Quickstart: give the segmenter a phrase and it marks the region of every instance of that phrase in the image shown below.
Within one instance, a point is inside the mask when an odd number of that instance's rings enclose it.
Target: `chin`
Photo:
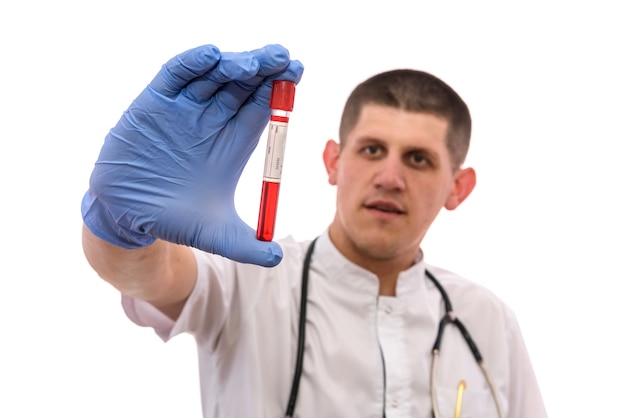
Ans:
[[[363,237],[360,239],[354,240],[353,242],[358,251],[363,255],[373,259],[388,259],[396,257],[406,250],[406,246],[401,245],[394,237],[385,237],[381,235],[375,236]]]

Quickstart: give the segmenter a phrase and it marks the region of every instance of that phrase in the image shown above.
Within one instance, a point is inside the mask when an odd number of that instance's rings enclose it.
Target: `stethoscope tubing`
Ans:
[[[462,335],[474,357],[486,380],[489,386],[500,418],[504,418],[504,416],[500,401],[492,379],[484,364],[483,358],[476,344],[465,326],[454,313],[449,297],[443,287],[430,271],[425,270],[425,274],[438,289],[443,300],[446,313],[439,323],[438,332],[431,352],[432,354],[429,386],[430,386],[432,409],[432,414],[433,418],[440,418],[437,398],[435,378],[441,343],[446,325],[451,324],[455,325]]]
[[[298,337],[296,365],[286,413],[286,417],[292,417],[294,412],[302,373],[306,327],[306,318],[307,312],[306,308],[307,302],[310,263],[317,238],[315,238],[310,244],[306,253],[303,265],[301,288],[300,311],[298,333]]]
[[[429,383],[432,406],[432,414],[434,418],[439,418],[439,412],[435,381],[436,367],[438,361],[441,343],[446,325],[453,324],[458,328],[467,344],[482,372],[490,388],[500,418],[505,418],[498,395],[491,377],[484,365],[482,356],[477,346],[473,340],[469,332],[463,324],[455,315],[448,294],[438,280],[427,269],[425,273],[441,294],[446,312],[439,324],[437,335],[432,350],[432,358]],[[306,325],[308,288],[310,264],[317,239],[316,237],[308,247],[303,264],[301,288],[296,364],[285,417],[292,417],[295,409],[303,367],[306,332]]]

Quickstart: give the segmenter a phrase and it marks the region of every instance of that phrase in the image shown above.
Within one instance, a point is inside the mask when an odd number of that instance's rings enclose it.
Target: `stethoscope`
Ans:
[[[453,324],[458,328],[466,342],[483,374],[490,388],[500,418],[504,418],[500,401],[491,377],[484,365],[482,356],[468,331],[463,324],[454,314],[450,300],[447,293],[439,282],[427,269],[425,273],[439,291],[443,300],[446,313],[440,321],[436,338],[431,352],[432,358],[429,383],[433,418],[440,418],[435,383],[436,367],[443,335],[446,325]],[[307,250],[303,264],[301,284],[301,292],[296,363],[290,395],[287,406],[286,417],[292,417],[294,413],[302,371],[304,352],[306,326],[309,270],[312,256],[317,238],[312,241]],[[459,416],[460,400],[457,395],[457,410],[455,415]],[[462,391],[459,385],[459,394],[462,399]]]

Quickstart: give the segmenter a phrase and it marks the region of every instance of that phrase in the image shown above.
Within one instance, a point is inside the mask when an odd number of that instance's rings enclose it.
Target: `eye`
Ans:
[[[411,165],[419,167],[424,166],[430,166],[433,164],[430,160],[424,153],[420,152],[416,152],[409,155],[408,158]]]
[[[362,150],[363,153],[369,156],[375,157],[381,155],[383,151],[381,147],[377,145],[367,145],[369,146],[365,146]]]

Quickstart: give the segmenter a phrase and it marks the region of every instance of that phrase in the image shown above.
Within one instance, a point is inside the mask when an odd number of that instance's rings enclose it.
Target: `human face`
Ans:
[[[370,262],[395,260],[407,265],[413,262],[424,235],[442,207],[453,209],[469,194],[475,182],[474,171],[469,169],[453,171],[446,141],[448,124],[446,120],[430,114],[411,112],[381,105],[368,104],[364,106],[356,125],[344,140],[343,148],[333,141],[327,143],[324,156],[330,184],[337,186],[337,210],[329,231],[332,241],[343,254],[354,262],[367,267]]]

